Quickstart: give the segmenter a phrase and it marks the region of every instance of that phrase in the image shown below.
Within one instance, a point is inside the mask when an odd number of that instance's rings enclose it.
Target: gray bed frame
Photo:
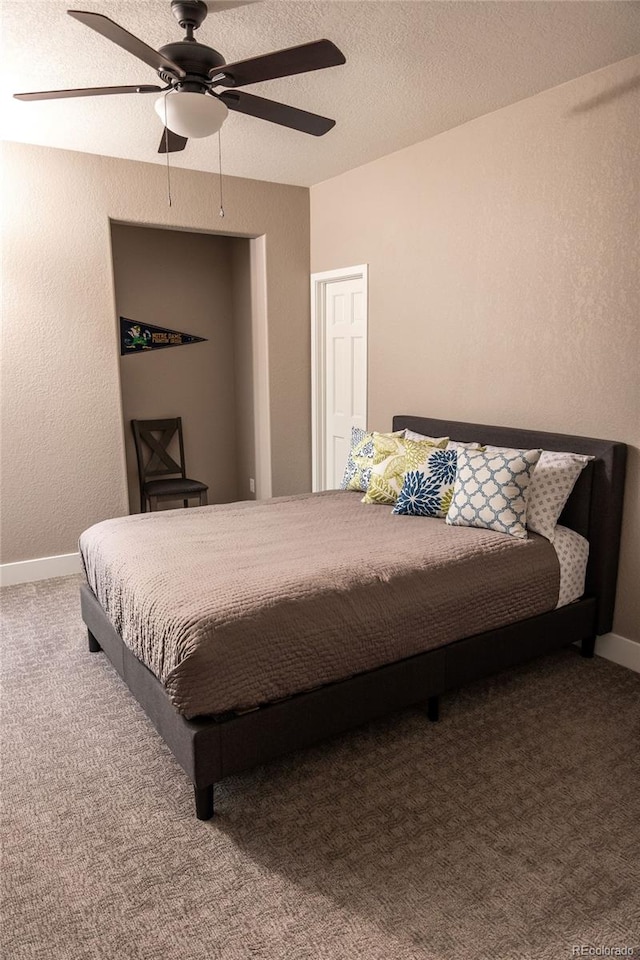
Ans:
[[[560,609],[489,632],[483,633],[296,696],[242,715],[187,720],[174,709],[163,686],[123,643],[88,585],[81,586],[81,606],[92,652],[104,651],[193,783],[197,818],[205,821],[213,815],[215,782],[399,709],[424,704],[430,720],[438,720],[439,694],[579,640],[583,656],[593,657],[596,637],[611,630],[614,610],[627,447],[619,442],[410,416],[395,416],[393,430],[408,428],[422,434],[520,448],[538,448],[587,454],[595,458],[581,474],[560,520],[591,542],[584,598]]]

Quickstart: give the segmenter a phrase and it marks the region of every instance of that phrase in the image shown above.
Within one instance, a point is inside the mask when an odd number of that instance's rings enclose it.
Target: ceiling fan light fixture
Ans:
[[[216,133],[221,127],[228,114],[228,108],[222,101],[210,95],[193,92],[184,92],[172,91],[158,98],[155,103],[155,109],[162,122],[173,132],[185,138],[203,138]]]

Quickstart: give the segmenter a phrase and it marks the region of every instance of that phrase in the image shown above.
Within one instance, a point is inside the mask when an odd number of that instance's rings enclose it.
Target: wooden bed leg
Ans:
[[[427,716],[430,722],[437,722],[439,719],[439,695],[428,697],[427,704]]]
[[[98,642],[94,636],[91,631],[87,630],[88,638],[88,646],[89,652],[95,653],[96,652],[100,652],[101,648]]]
[[[199,820],[205,821],[211,819],[214,813],[214,788],[212,784],[205,787],[198,787],[194,786],[194,791],[196,811],[196,815]]]
[[[594,636],[586,638],[581,641],[581,655],[586,658],[593,658],[595,651],[595,645],[597,637],[594,634]]]

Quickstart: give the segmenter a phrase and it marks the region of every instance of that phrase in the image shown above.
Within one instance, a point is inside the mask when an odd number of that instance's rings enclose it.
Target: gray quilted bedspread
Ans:
[[[323,493],[138,515],[101,522],[81,534],[80,548],[89,584],[123,641],[163,683],[177,711],[188,717],[250,708],[553,609],[558,599],[559,565],[553,546],[538,535],[522,540],[487,530],[449,526],[442,520],[392,515],[390,507],[362,504],[358,493],[335,491]]]

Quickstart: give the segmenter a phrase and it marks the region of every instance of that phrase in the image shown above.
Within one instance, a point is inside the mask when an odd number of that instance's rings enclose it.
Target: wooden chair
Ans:
[[[140,498],[141,512],[146,512],[148,503],[150,513],[156,511],[159,500],[172,500],[183,499],[183,506],[188,508],[190,499],[198,497],[200,506],[207,504],[207,494],[208,486],[200,481],[189,479],[186,475],[181,417],[172,419],[152,420],[131,420],[135,444],[140,488]],[[180,462],[176,462],[167,450],[177,431],[178,435]],[[145,450],[151,451],[145,463]]]

